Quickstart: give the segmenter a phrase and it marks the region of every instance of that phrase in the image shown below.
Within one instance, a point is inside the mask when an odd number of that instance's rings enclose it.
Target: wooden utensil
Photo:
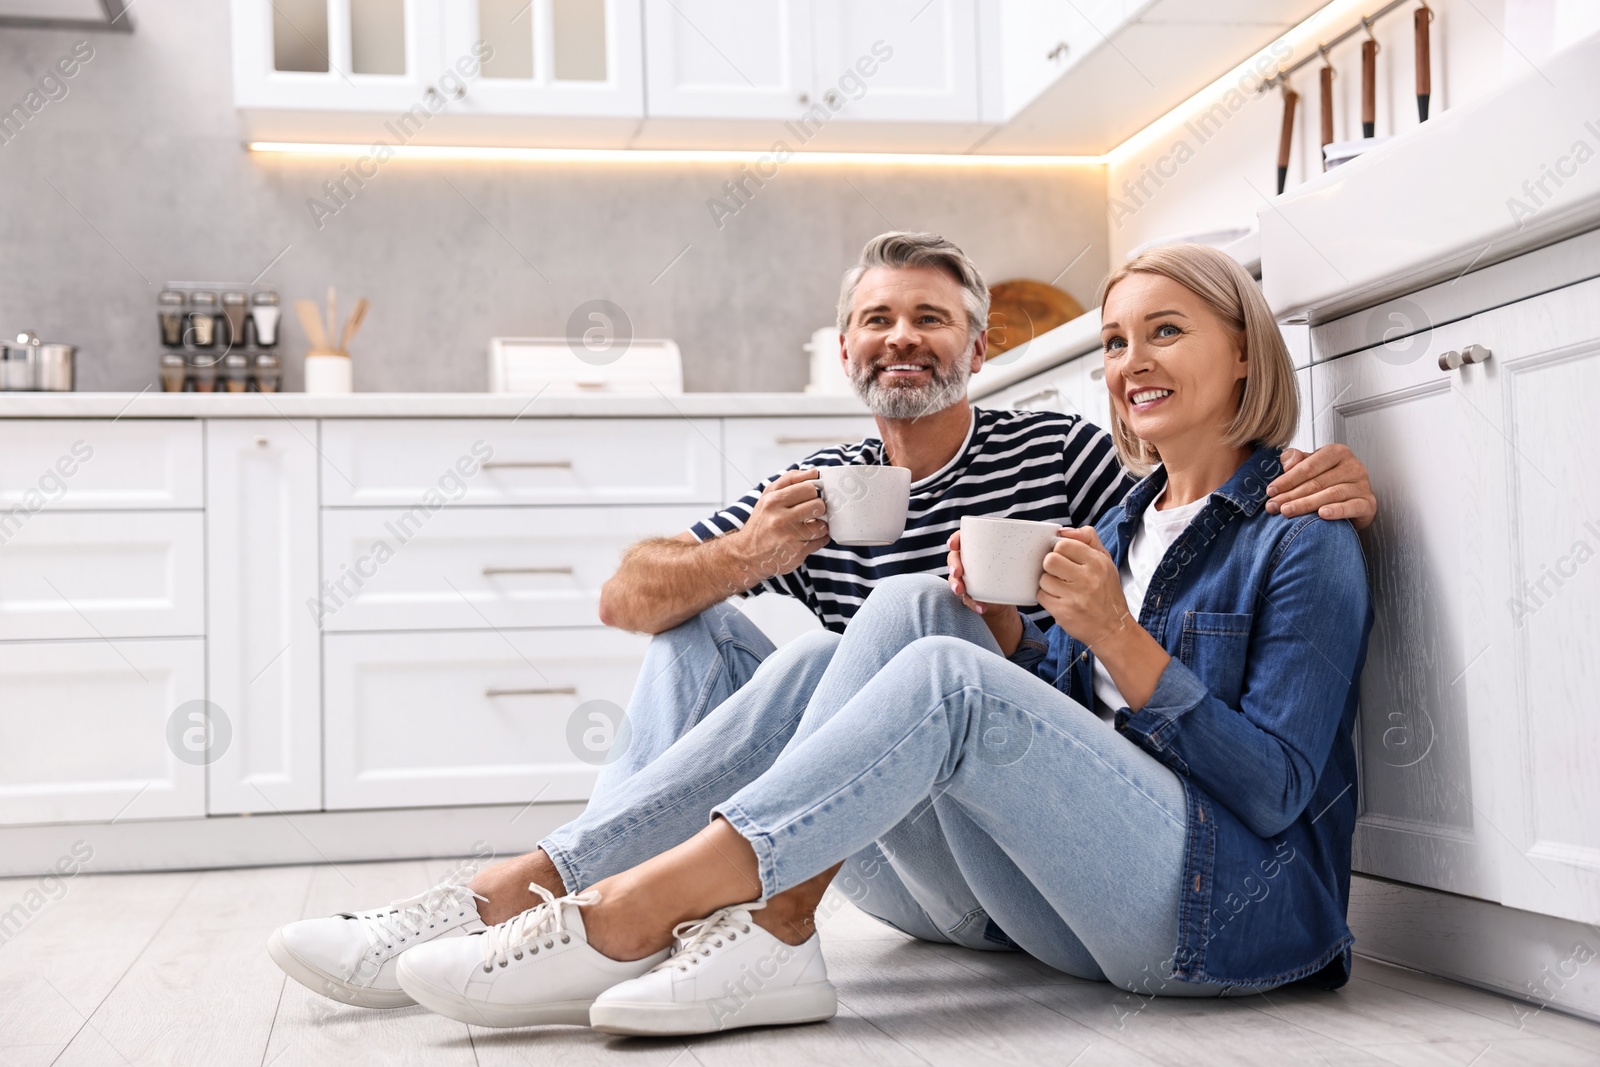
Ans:
[[[294,302],[298,318],[309,339],[312,349],[317,350],[325,350],[328,343],[315,303],[308,299],[299,299]]]
[[[1428,120],[1431,91],[1431,75],[1430,24],[1434,16],[1429,6],[1425,3],[1414,12],[1414,29],[1416,92],[1419,123]]]
[[[1295,114],[1300,95],[1284,83],[1283,90],[1284,108],[1281,127],[1277,161],[1277,192],[1281,195],[1285,190],[1289,163],[1291,155]]]
[[[347,345],[354,337],[366,315],[369,305],[368,299],[364,297],[359,299],[349,319],[344,325],[340,337],[339,350],[347,353]]]
[[[1324,148],[1334,140],[1334,115],[1333,84],[1335,73],[1331,65],[1326,63],[1319,72],[1319,95],[1321,127],[1320,132],[1321,139],[1320,146]],[[1326,158],[1324,154],[1324,170],[1326,166]]]
[[[1084,309],[1070,294],[1050,284],[1033,280],[1022,279],[1002,282],[990,287],[991,305],[988,327],[989,339],[986,358],[993,358],[1081,315]]]
[[[1362,42],[1361,52],[1362,60],[1362,120],[1363,138],[1375,138],[1376,94],[1375,90],[1376,58],[1379,48],[1378,42],[1370,36],[1370,26],[1368,39]]]

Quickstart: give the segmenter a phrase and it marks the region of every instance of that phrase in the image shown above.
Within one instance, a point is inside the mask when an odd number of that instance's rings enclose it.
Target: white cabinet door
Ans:
[[[203,507],[201,430],[195,420],[131,420],[23,419],[5,421],[4,448],[0,448],[0,546],[39,511],[150,509],[190,509]]]
[[[1359,744],[1361,803],[1355,838],[1354,867],[1363,873],[1494,900],[1499,893],[1498,858],[1506,848],[1490,820],[1494,782],[1489,738],[1494,718],[1508,709],[1487,707],[1475,685],[1495,655],[1470,607],[1471,544],[1484,527],[1481,475],[1471,444],[1482,432],[1482,414],[1467,394],[1482,376],[1440,371],[1438,353],[1466,343],[1462,322],[1435,330],[1427,344],[1409,348],[1410,363],[1389,362],[1380,351],[1361,352],[1310,368],[1316,408],[1315,443],[1344,442],[1367,464],[1380,507],[1376,522],[1362,534],[1376,616],[1360,688]]]
[[[0,640],[41,639],[112,639],[163,636],[197,636],[204,633],[203,517],[201,512],[64,512],[35,514],[6,541],[0,553]]]
[[[1127,19],[1127,0],[979,0],[978,11],[983,87],[983,120],[989,122],[1007,122],[1080,61],[1105,44],[1107,38]]]
[[[231,720],[232,741],[209,766],[208,812],[229,813],[318,810],[321,806],[320,640],[313,607],[318,599],[318,510],[316,426],[312,421],[215,419],[207,421],[207,571],[209,699]]]
[[[1466,453],[1449,437],[1435,441],[1435,464],[1473,464],[1482,468],[1481,525],[1457,531],[1476,558],[1477,575],[1464,586],[1475,643],[1486,650],[1465,677],[1493,709],[1494,733],[1483,741],[1496,766],[1497,803],[1484,809],[1500,836],[1503,904],[1592,924],[1600,920],[1600,701],[1595,689],[1600,673],[1600,422],[1593,411],[1600,396],[1600,281],[1589,281],[1486,312],[1471,319],[1462,339],[1493,352],[1488,362],[1474,368],[1483,389],[1468,396],[1481,448]]]
[[[414,107],[419,128],[465,86],[465,80],[442,76],[459,57],[442,54],[440,0],[231,0],[235,107],[322,110],[374,110],[394,112],[397,121]]]
[[[325,506],[397,506],[408,510],[404,529],[411,530],[451,503],[510,505],[717,503],[720,497],[720,425],[715,419],[530,419],[525,420],[479,419],[332,419],[321,423],[322,497]]]
[[[204,708],[204,642],[200,638],[173,640],[0,643],[0,808],[0,823],[14,824],[194,817],[205,815],[205,763],[212,736],[187,716]]]
[[[323,516],[323,585],[314,600],[325,631],[468,629],[600,625],[598,606],[600,587],[615,573],[625,549],[645,537],[673,537],[710,512],[710,507],[512,508],[446,507],[409,536],[402,536],[403,513],[396,509],[328,509]]]
[[[617,721],[628,703],[649,638],[613,630],[597,629],[327,635],[326,646],[326,801],[329,810],[586,800],[611,745],[627,735]]]
[[[482,71],[454,110],[463,115],[616,116],[640,118],[644,115],[642,32],[642,9],[636,0],[454,0],[444,6],[445,55],[449,58],[483,55]]]
[[[1315,445],[1314,418],[1316,411],[1312,373],[1309,367],[1296,370],[1295,376],[1299,399],[1299,420],[1295,436],[1290,446],[1308,453],[1314,450]]]
[[[650,117],[792,119],[813,103],[812,0],[768,0],[759,4],[742,0],[644,0],[644,44],[647,81],[647,111]]]
[[[979,120],[976,0],[875,0],[871,4],[852,0],[815,0],[815,56],[816,98],[845,120],[975,122]]]
[[[731,418],[724,421],[724,498],[729,503],[752,490],[759,482],[822,449],[847,444],[854,444],[878,435],[876,422],[870,415],[812,418]]]

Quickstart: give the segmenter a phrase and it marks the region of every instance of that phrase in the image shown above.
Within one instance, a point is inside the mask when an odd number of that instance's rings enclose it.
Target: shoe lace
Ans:
[[[387,907],[353,914],[349,916],[359,922],[368,939],[369,949],[376,954],[404,943],[439,923],[468,918],[468,909],[476,917],[476,901],[487,902],[487,898],[470,889],[467,883],[476,873],[476,866],[466,865],[448,875],[437,885],[414,896],[393,901]]]
[[[728,943],[752,932],[752,925],[749,913],[765,906],[765,902],[751,902],[717,910],[702,920],[681,923],[674,927],[673,934],[676,941],[672,954],[654,967],[652,971],[674,968],[680,971],[685,971]]]
[[[521,960],[525,954],[536,955],[542,949],[552,949],[556,943],[567,944],[572,938],[566,923],[565,907],[569,905],[588,906],[599,902],[601,896],[593,889],[557,898],[550,890],[536,883],[530,883],[529,890],[542,898],[542,902],[514,917],[489,929],[483,936],[483,970],[488,973],[496,966],[507,967],[510,959]]]

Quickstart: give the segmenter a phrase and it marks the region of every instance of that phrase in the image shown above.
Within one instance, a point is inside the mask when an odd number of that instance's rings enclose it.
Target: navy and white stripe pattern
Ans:
[[[799,598],[830,630],[841,632],[874,586],[890,576],[908,573],[947,574],[947,542],[965,513],[1047,521],[1073,526],[1091,526],[1134,485],[1119,465],[1109,433],[1073,415],[1050,412],[976,409],[964,448],[941,470],[912,484],[906,530],[900,540],[889,546],[846,547],[829,542],[791,573],[766,580],[749,592],[773,592]],[[689,529],[701,542],[743,528],[763,490],[778,477],[775,473],[731,505]],[[855,464],[884,465],[884,447],[878,438],[869,438],[861,442],[822,449],[788,469],[792,470]],[[1042,627],[1050,624],[1048,613],[1036,607],[1027,611]]]

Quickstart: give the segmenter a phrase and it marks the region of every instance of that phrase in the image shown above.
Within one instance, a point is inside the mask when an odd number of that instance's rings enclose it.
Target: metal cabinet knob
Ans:
[[[1456,370],[1463,365],[1463,358],[1461,353],[1455,350],[1449,350],[1438,356],[1438,364],[1441,370],[1447,372]]]
[[[1064,41],[1060,41],[1046,54],[1046,58],[1053,61],[1059,59],[1068,54],[1069,50],[1069,45]]]
[[[1461,353],[1462,362],[1466,364],[1482,364],[1492,357],[1492,352],[1484,346],[1473,344],[1467,346]]]
[[[269,438],[263,435],[259,435],[255,437],[255,444],[259,447],[264,448],[269,447],[270,443]]]

